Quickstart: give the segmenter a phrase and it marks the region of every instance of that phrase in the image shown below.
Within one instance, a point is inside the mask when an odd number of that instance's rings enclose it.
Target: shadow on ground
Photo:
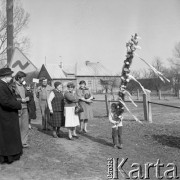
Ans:
[[[95,137],[92,136],[86,133],[81,133],[81,135],[85,137],[94,142],[95,142],[99,143],[103,145],[112,147],[114,145],[112,143],[108,142],[105,140],[101,138]]]
[[[153,139],[155,139],[155,140],[163,145],[165,145],[171,147],[177,148],[180,149],[180,137],[170,136],[164,134],[162,135],[152,135]]]

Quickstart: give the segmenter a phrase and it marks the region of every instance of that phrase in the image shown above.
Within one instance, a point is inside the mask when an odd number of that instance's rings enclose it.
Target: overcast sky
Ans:
[[[121,72],[124,58],[125,60],[126,51],[125,44],[136,31],[142,39],[138,41],[142,49],[136,51],[139,55],[150,63],[154,60],[155,57],[161,57],[167,66],[167,58],[172,57],[172,51],[176,43],[180,41],[180,0],[22,0],[22,3],[25,10],[30,13],[30,22],[27,29],[25,31],[28,35],[31,41],[31,48],[28,56],[33,63],[39,67],[45,62],[45,55],[47,63],[57,63],[61,61],[65,63],[74,63],[78,61],[82,62],[88,60],[96,62],[100,62],[113,71]],[[137,58],[134,58],[132,69],[136,70],[147,66]]]

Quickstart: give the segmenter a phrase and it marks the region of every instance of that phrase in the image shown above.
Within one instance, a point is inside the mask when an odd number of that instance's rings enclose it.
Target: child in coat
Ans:
[[[28,112],[29,118],[29,129],[33,128],[31,126],[31,119],[36,119],[36,105],[35,104],[33,92],[32,93],[31,86],[28,84],[27,83],[26,90],[26,94],[25,92],[26,97],[29,97],[29,101],[27,103]]]
[[[123,120],[122,113],[124,112],[124,108],[121,102],[117,102],[119,103],[112,103],[110,108],[109,119],[109,120],[112,124],[112,136],[114,148],[116,148],[121,149],[122,147],[122,120]]]

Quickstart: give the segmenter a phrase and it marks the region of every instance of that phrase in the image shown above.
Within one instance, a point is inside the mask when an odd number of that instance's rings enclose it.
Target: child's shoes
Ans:
[[[119,147],[120,150],[121,148],[122,150],[123,146],[121,143],[118,147]]]

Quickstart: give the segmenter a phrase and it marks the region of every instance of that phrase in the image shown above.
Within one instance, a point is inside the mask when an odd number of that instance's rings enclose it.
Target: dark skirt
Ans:
[[[21,153],[14,155],[4,156],[0,155],[0,164],[5,163],[9,164],[17,160],[19,160],[22,154],[22,151]]]
[[[34,101],[32,101],[27,105],[28,111],[29,119],[36,119],[36,106]]]
[[[36,119],[37,118],[36,114],[36,110],[34,110],[30,108],[28,108],[28,111],[29,119]]]
[[[59,111],[57,112],[52,112],[54,113],[50,115],[50,120],[47,122],[53,127],[59,127],[64,126],[65,117],[64,116],[64,112]]]

